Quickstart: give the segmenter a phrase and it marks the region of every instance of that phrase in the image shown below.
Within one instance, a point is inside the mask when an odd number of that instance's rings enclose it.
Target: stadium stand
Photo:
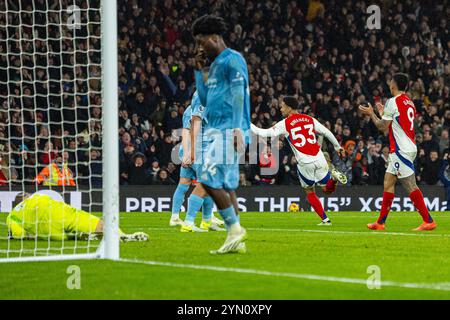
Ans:
[[[243,53],[249,65],[252,121],[260,127],[268,127],[282,118],[278,109],[278,98],[284,94],[297,95],[302,112],[315,116],[331,130],[348,152],[347,158],[339,159],[328,145],[324,146],[335,166],[347,174],[350,185],[382,184],[387,158],[387,137],[379,132],[357,109],[358,104],[385,100],[390,95],[387,83],[394,72],[407,72],[411,78],[409,93],[415,104],[419,115],[416,128],[419,153],[416,168],[418,182],[431,185],[439,183],[439,171],[444,153],[448,151],[450,122],[449,7],[431,1],[397,0],[383,1],[382,29],[366,32],[366,1],[284,1],[280,0],[258,1],[231,1],[217,0],[189,2],[185,0],[131,0],[119,2],[119,105],[121,184],[175,184],[178,180],[179,168],[172,162],[171,151],[180,140],[182,116],[193,91],[194,40],[190,33],[190,26],[195,19],[204,13],[214,13],[226,17],[230,27],[226,40],[227,45]],[[78,118],[83,117],[87,109],[93,114],[101,115],[99,96],[87,95],[87,84],[73,81],[74,77],[81,78],[88,71],[80,69],[77,75],[67,71],[67,91],[85,92],[77,97],[84,109],[75,111]],[[295,162],[287,144],[282,145],[280,161],[283,169],[274,179],[275,184],[297,184]],[[21,132],[13,131],[10,146],[2,141],[3,153],[10,149],[17,153],[16,161],[33,161],[34,157],[23,158],[22,154],[37,152],[34,145],[21,145]],[[241,167],[243,184],[261,184],[259,165],[246,164]],[[79,133],[87,128],[48,128],[41,126],[39,134],[39,150],[44,150],[49,130],[67,130]],[[54,148],[62,150],[61,144],[85,143],[90,138],[82,135],[77,140],[53,139]],[[22,101],[1,99],[0,104],[4,108],[9,102],[18,106],[34,103],[46,105],[47,101],[28,101],[25,94]],[[3,110],[0,114],[0,138],[7,139],[6,117]],[[37,70],[36,74],[24,74],[25,78],[45,76]],[[84,168],[71,170],[82,176]],[[78,155],[78,162],[85,157],[86,153]],[[6,87],[0,86],[1,94],[5,94]],[[59,132],[53,131],[50,136],[57,136]],[[91,141],[91,145],[98,145],[99,141]],[[0,43],[0,51],[5,50],[4,45]],[[68,97],[64,102],[73,103]],[[70,48],[71,43],[62,43]],[[47,117],[43,111],[39,116]]]

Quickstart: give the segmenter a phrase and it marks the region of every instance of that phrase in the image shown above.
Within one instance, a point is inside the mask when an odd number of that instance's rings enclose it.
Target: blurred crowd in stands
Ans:
[[[49,186],[72,186],[79,184],[101,187],[102,181],[101,147],[102,115],[101,84],[101,33],[99,0],[79,0],[80,26],[70,25],[71,13],[67,9],[75,3],[71,0],[52,1],[40,0],[0,1],[0,186],[30,184],[43,184]]]
[[[348,176],[350,185],[382,185],[389,150],[387,135],[378,131],[370,121],[359,113],[358,104],[384,102],[390,97],[388,84],[393,72],[404,72],[410,75],[409,94],[417,108],[416,137],[419,152],[415,165],[418,182],[432,186],[450,176],[447,159],[450,123],[450,38],[449,34],[450,8],[448,1],[391,0],[373,1],[381,7],[381,30],[366,29],[367,1],[350,0],[346,1],[222,0],[130,0],[118,2],[119,98],[119,116],[120,174],[121,184],[174,184],[178,181],[179,167],[172,158],[172,150],[180,141],[183,114],[195,89],[194,71],[195,42],[190,33],[192,22],[202,14],[213,13],[225,17],[230,28],[224,40],[228,46],[241,52],[247,60],[250,78],[251,118],[255,125],[266,128],[280,120],[279,97],[286,94],[298,96],[300,110],[317,118],[333,132],[347,152],[347,158],[339,158],[326,141],[323,145],[334,165]],[[92,141],[92,133],[102,129],[94,120],[101,117],[100,98],[96,93],[98,70],[96,66],[88,68],[81,65],[61,73],[64,79],[64,97],[55,94],[55,99],[44,97],[42,102],[22,99],[21,105],[34,104],[36,109],[54,105],[58,112],[64,105],[64,123],[73,128],[61,128],[63,135],[75,135],[77,139],[41,139],[45,134],[44,126],[33,127],[40,142],[39,150],[69,148],[100,143],[100,134],[94,137],[99,141]],[[266,146],[258,156],[258,164],[241,165],[241,185],[268,184],[298,184],[296,164],[288,145],[283,139],[278,145]],[[22,77],[47,80],[49,76],[59,78],[48,69],[23,72]],[[10,134],[12,148],[19,152],[35,149],[28,145],[22,146],[21,132]],[[98,56],[94,51],[84,58],[82,48],[98,48],[98,41],[76,44],[81,58],[94,59]],[[261,168],[277,165],[281,168],[275,176],[261,176]],[[0,101],[6,109],[5,87],[0,81]],[[43,63],[53,66],[61,61],[49,55]],[[0,65],[4,66],[5,45],[0,41]],[[24,95],[24,90],[42,90],[36,87],[23,85],[16,92]],[[94,122],[89,122],[86,112],[69,109],[75,106],[89,111]],[[73,169],[80,175],[93,169],[87,167]],[[73,41],[62,41],[61,45],[73,50]],[[90,34],[99,34],[96,23],[90,30]],[[67,54],[69,66],[73,63],[74,55]],[[48,111],[34,113],[46,119]],[[280,149],[280,158],[274,157],[275,149]],[[9,66],[19,62],[10,57]],[[87,151],[77,157],[91,157]],[[92,21],[96,21],[96,12],[91,12]],[[101,159],[100,150],[94,157]],[[55,42],[55,50],[61,50]]]
[[[228,46],[243,53],[248,63],[250,81],[252,122],[258,126],[267,128],[280,120],[279,97],[284,94],[297,95],[302,112],[315,116],[334,133],[349,155],[341,160],[325,141],[323,148],[328,151],[334,165],[348,176],[350,185],[382,184],[388,153],[388,140],[386,134],[381,133],[356,109],[360,103],[383,101],[390,97],[388,83],[392,74],[397,71],[408,73],[411,79],[409,93],[417,108],[417,144],[419,149],[416,166],[418,180],[422,183],[433,185],[438,183],[444,155],[448,152],[450,117],[450,67],[448,63],[450,48],[449,26],[450,8],[445,2],[419,1],[380,1],[382,22],[381,30],[367,30],[367,1],[194,1],[148,1],[130,0],[120,8],[119,53],[120,108],[122,183],[134,184],[139,183],[170,184],[177,182],[179,169],[171,160],[171,148],[179,142],[179,132],[175,131],[182,126],[182,116],[194,89],[193,73],[195,48],[189,27],[197,17],[206,13],[214,13],[226,17],[229,23],[229,32],[225,38]],[[241,185],[262,184],[294,184],[298,183],[296,163],[286,142],[263,149],[259,157],[259,164],[241,165]],[[279,165],[281,169],[276,176],[261,176],[260,167]],[[271,154],[281,147],[279,160]]]

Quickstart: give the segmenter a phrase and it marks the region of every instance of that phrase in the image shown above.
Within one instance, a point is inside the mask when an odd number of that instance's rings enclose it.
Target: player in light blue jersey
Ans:
[[[171,226],[183,225],[183,221],[179,218],[179,214],[182,205],[184,201],[185,195],[189,188],[191,184],[193,179],[195,179],[195,173],[193,169],[189,168],[182,167],[180,171],[180,176],[179,183],[177,187],[173,196],[172,203],[172,213],[169,224]],[[190,105],[184,112],[183,117],[182,140],[182,144],[179,151],[179,155],[180,159],[185,159],[185,157],[189,157],[188,153],[184,152],[184,150],[189,150],[190,135],[189,133],[190,129],[191,109]]]
[[[199,113],[199,101],[197,92],[195,92],[192,98],[190,106],[186,109],[183,115],[182,144],[179,151],[179,156],[182,161],[182,166],[180,172],[180,180],[172,200],[172,214],[169,225],[174,226],[181,225],[181,232],[204,232],[209,230],[218,231],[223,231],[219,226],[224,224],[221,220],[214,217],[213,212],[213,202],[212,198],[208,196],[205,190],[199,184],[195,187],[193,192],[188,199],[188,208],[186,217],[184,222],[178,216],[185,198],[185,195],[196,176],[196,166],[190,164],[190,135],[192,111],[195,110],[195,114]],[[194,224],[195,217],[200,208],[202,208],[203,216],[202,222],[199,229]]]
[[[245,250],[246,231],[240,224],[237,214],[237,204],[235,192],[238,186],[239,169],[238,158],[245,150],[245,145],[249,142],[250,116],[250,103],[247,65],[242,55],[238,52],[226,47],[222,36],[226,31],[226,25],[222,18],[212,15],[204,15],[195,21],[192,28],[197,47],[195,79],[200,101],[204,108],[204,116],[207,120],[203,127],[201,154],[196,153],[190,154],[196,163],[202,164],[198,170],[198,179],[208,193],[214,200],[228,229],[228,235],[222,247],[212,253],[225,253]],[[206,65],[207,60],[211,61],[206,81],[202,68]]]

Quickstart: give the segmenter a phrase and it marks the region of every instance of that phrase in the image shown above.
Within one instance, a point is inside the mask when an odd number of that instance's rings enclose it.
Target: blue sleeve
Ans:
[[[191,118],[194,116],[196,116],[202,119],[203,119],[203,115],[204,109],[203,105],[200,102],[200,98],[199,100],[198,92],[194,92],[191,102],[191,108],[192,106],[191,114]]]
[[[186,129],[190,129],[191,125],[190,124],[190,119],[191,121],[190,117],[187,117],[183,116],[183,128]]]
[[[203,72],[198,70],[194,71],[196,86],[196,87],[200,101],[200,103],[204,106],[206,105],[207,95],[208,89],[204,81],[203,76]]]
[[[232,97],[231,98],[233,109],[233,128],[241,128],[243,116],[245,99],[245,90],[247,70],[246,71],[245,61],[242,57],[238,56],[234,56],[230,58],[228,65],[227,75],[230,86],[231,92]]]
[[[202,110],[199,109],[201,108],[198,108],[192,112],[192,117],[195,116],[201,118],[199,119],[203,119],[203,114]]]

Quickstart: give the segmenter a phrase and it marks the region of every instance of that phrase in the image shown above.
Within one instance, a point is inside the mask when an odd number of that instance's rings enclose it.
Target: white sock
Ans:
[[[230,224],[229,231],[231,233],[235,233],[240,232],[241,228],[240,224],[241,223],[237,222],[235,223],[231,225]]]
[[[184,224],[187,226],[193,226],[194,224],[194,222],[190,221],[184,221]]]
[[[178,219],[179,217],[179,213],[173,213],[172,212],[171,219]]]

